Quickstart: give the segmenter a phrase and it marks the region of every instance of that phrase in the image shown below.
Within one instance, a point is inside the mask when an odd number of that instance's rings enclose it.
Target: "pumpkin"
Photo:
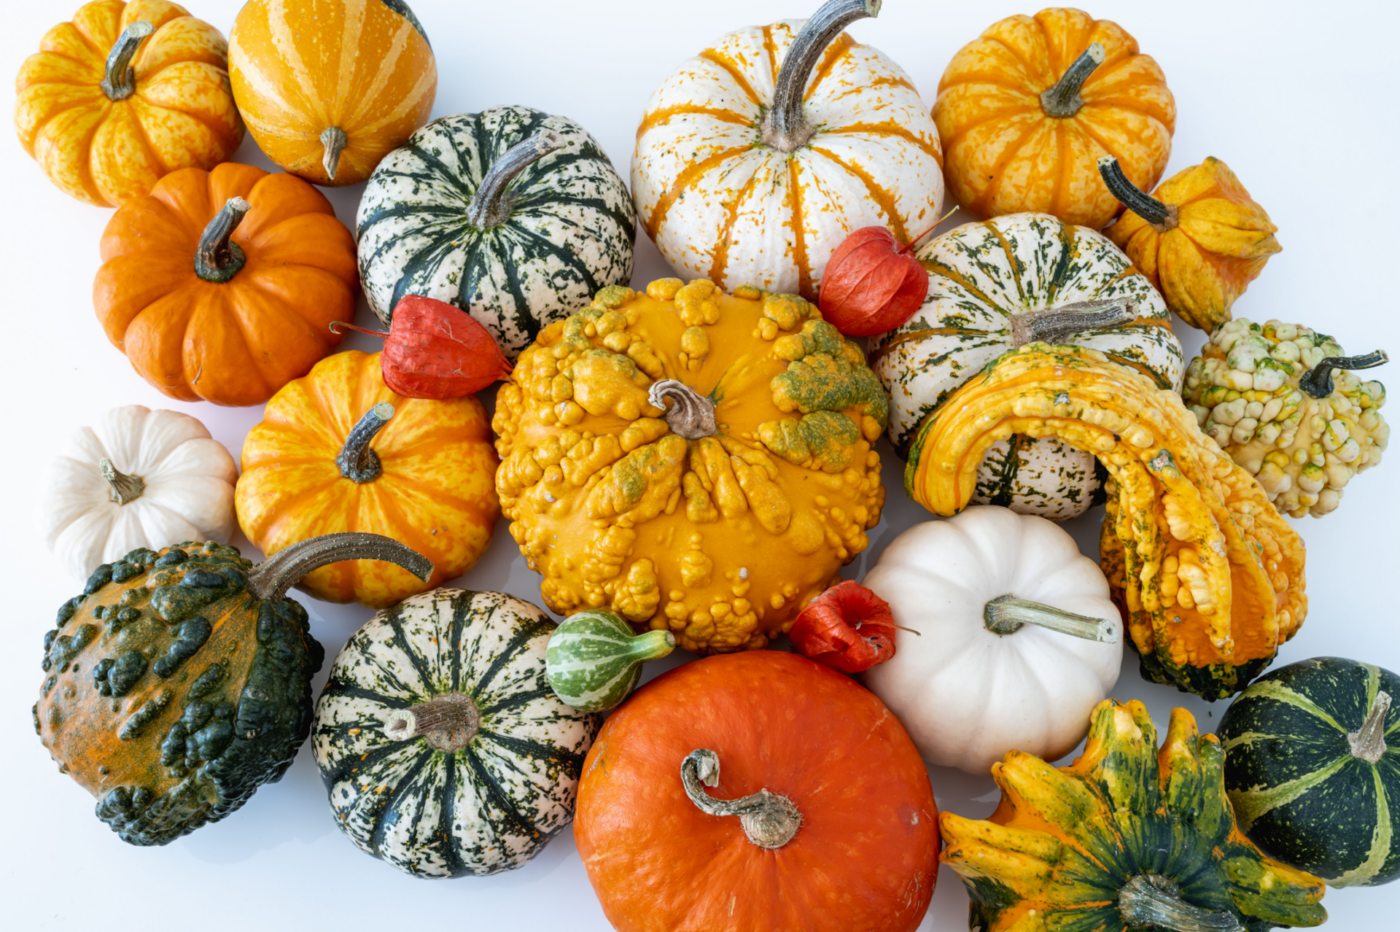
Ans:
[[[942,158],[936,128],[909,76],[882,52],[856,43],[841,30],[860,18],[876,15],[881,4],[867,0],[827,0],[809,20],[789,20],[732,32],[680,66],[651,97],[637,135],[631,170],[631,187],[642,224],[664,258],[687,278],[709,278],[728,291],[747,284],[815,299],[828,260],[841,242],[857,228],[875,225],[889,228],[902,245],[939,219],[944,197]]]
[[[1106,231],[1109,238],[1122,247],[1165,298],[1169,308],[1190,325],[1209,333],[1231,319],[1231,306],[1260,273],[1271,256],[1281,251],[1276,227],[1224,162],[1212,157],[1169,178],[1151,197],[1133,185],[1110,155],[1100,158],[1099,170],[1110,191],[1129,209]]]
[[[1004,352],[1035,341],[1089,346],[1151,378],[1163,388],[1180,388],[1184,362],[1182,348],[1171,331],[1169,312],[1151,284],[1111,242],[1090,229],[1070,225],[1044,214],[1019,214],[961,226],[930,241],[916,252],[929,278],[928,295],[921,308],[903,325],[870,341],[874,369],[891,396],[890,440],[904,457],[920,428],[953,392]],[[1091,454],[1052,438],[1034,439],[1018,435],[996,442],[979,466],[974,501],[1059,520],[1075,517],[1102,500],[1101,479]]]
[[[1387,395],[1380,381],[1362,381],[1353,371],[1373,368],[1389,360],[1384,350],[1349,358],[1333,338],[1299,325],[1270,320],[1262,326],[1242,318],[1225,322],[1208,337],[1199,357],[1191,361],[1182,395],[1205,433],[1215,439],[1238,464],[1257,479],[1276,509],[1293,517],[1322,516],[1335,510],[1351,477],[1380,463],[1391,431],[1380,411]]]
[[[1100,177],[1096,163],[1104,154],[1117,157],[1127,178],[1140,188],[1152,188],[1161,177],[1169,158],[1176,117],[1175,101],[1154,58],[1140,53],[1137,41],[1117,24],[1071,8],[1047,8],[1032,17],[1018,14],[997,22],[955,54],[941,78],[933,114],[947,159],[947,176],[953,195],[964,208],[985,217],[1029,211],[1049,213],[1069,223],[1100,229],[1117,214],[1121,206]]]
[[[677,642],[671,631],[649,631],[638,636],[624,620],[609,612],[585,610],[574,614],[560,624],[550,638],[546,655],[546,672],[551,689],[567,706],[589,712],[603,712],[620,704],[635,687],[640,678],[643,662],[668,656]]]
[[[1123,706],[1107,699],[1094,710],[1084,754],[1067,767],[1055,768],[1035,756],[1014,750],[991,771],[1003,798],[992,816],[983,822],[944,812],[940,823],[946,846],[940,860],[959,874],[971,897],[969,927],[989,932],[1036,929],[1153,930],[1157,932],[1261,932],[1276,926],[1317,926],[1327,919],[1320,902],[1326,887],[1320,879],[1267,858],[1239,831],[1223,783],[1224,751],[1215,735],[1199,735],[1194,717],[1184,709],[1173,709],[1167,734],[1159,752],[1156,730],[1145,707],[1135,700]]]
[[[1203,434],[1176,394],[1087,347],[1030,345],[1004,355],[952,395],[924,427],[913,446],[905,478],[911,496],[937,514],[953,515],[966,505],[975,486],[977,465],[991,444],[1010,435],[1051,436],[1093,453],[1110,475],[1099,558],[1141,658],[1144,676],[1213,700],[1235,694],[1271,662],[1281,644],[1296,634],[1307,612],[1303,543],[1294,529],[1273,509],[1259,484]]]
[[[354,635],[336,659],[316,709],[312,748],[340,828],[358,848],[420,878],[483,875],[518,868],[537,855],[571,821],[582,762],[598,728],[598,717],[569,708],[550,692],[545,677],[545,649],[554,625],[541,609],[505,593],[440,589],[411,597],[374,617]]]
[[[364,181],[382,159],[428,121],[438,88],[434,54],[423,27],[403,0],[248,0],[237,16],[230,34],[228,56],[233,95],[254,139],[267,157],[281,168],[319,185],[344,186]]]
[[[877,453],[871,448],[886,424],[887,401],[864,356],[801,297],[742,289],[730,296],[708,281],[661,279],[639,294],[618,285],[599,292],[591,306],[545,329],[498,391],[493,423],[502,464],[495,482],[511,532],[531,568],[544,575],[541,591],[546,605],[563,616],[590,607],[614,612],[641,629],[672,630],[682,648],[696,652],[761,648],[790,626],[800,608],[834,581],[840,567],[866,548],[884,501]]]
[[[367,184],[357,220],[360,268],[371,309],[387,324],[404,296],[420,295],[454,304],[486,327],[511,361],[549,324],[586,305],[599,288],[627,283],[632,275],[635,216],[626,186],[594,139],[575,121],[523,107],[506,106],[434,120],[385,159]]]
[[[264,420],[249,431],[242,450],[242,471],[234,497],[239,524],[252,543],[269,556],[317,534],[346,531],[378,533],[403,541],[434,562],[434,573],[427,579],[371,561],[346,562],[309,573],[299,585],[314,597],[333,602],[356,602],[380,609],[467,572],[487,549],[500,511],[491,481],[497,464],[483,407],[475,397],[438,401],[401,398],[384,385],[379,356],[349,350],[322,361],[306,377],[288,384],[266,405]]]
[[[353,240],[323,195],[298,178],[227,162],[208,173],[192,168],[166,175],[151,192],[125,203],[109,221],[101,242],[102,263],[93,288],[95,311],[111,343],[126,354],[136,372],[162,393],[179,400],[239,406],[263,403],[287,382],[304,375],[342,339],[328,328],[331,321],[352,319],[357,288]]]
[[[980,775],[1013,748],[1053,761],[1071,751],[1085,736],[1089,713],[1117,683],[1122,657],[1122,623],[1103,574],[1091,559],[1081,556],[1075,540],[1051,522],[998,507],[973,506],[950,520],[918,523],[891,541],[863,583],[889,603],[895,623],[920,635],[904,638],[892,659],[866,672],[866,684],[905,725],[926,761]]]
[[[95,0],[82,6],[71,20],[52,28],[42,39],[39,52],[24,60],[16,80],[15,125],[22,145],[56,186],[71,196],[97,206],[116,206],[145,194],[166,174],[184,168],[210,169],[232,157],[245,132],[229,86],[227,45],[216,28],[191,16],[183,6],[163,0]]]
[[[607,918],[619,932],[695,932],[718,929],[740,932],[867,930],[871,932],[913,932],[927,911],[937,878],[937,812],[926,769],[901,725],[872,694],[838,672],[790,653],[764,651],[706,658],[675,669],[650,682],[610,715],[584,764],[574,831],[580,856]]]
[[[1321,877],[1332,887],[1381,885],[1400,877],[1400,836],[1395,825],[1400,803],[1400,739],[1400,709],[1392,709],[1392,698],[1400,695],[1400,676],[1377,666],[1324,656],[1285,666],[1255,681],[1231,704],[1221,723],[1220,735],[1226,751],[1225,784],[1243,832],[1269,856]]]
[[[254,568],[236,549],[213,542],[180,544],[157,551],[137,548],[115,563],[99,565],[81,594],[60,605],[56,627],[44,636],[44,680],[33,713],[35,730],[59,767],[98,799],[96,814],[125,841],[137,845],[161,845],[233,813],[263,784],[281,779],[307,735],[312,716],[310,680],[323,661],[323,647],[310,635],[306,610],[284,594],[307,571],[333,561],[356,558],[393,561],[424,577],[432,568],[424,559],[396,542],[371,535],[332,535],[308,541]]]
[[[227,542],[236,526],[232,494],[238,470],[227,450],[212,438],[202,422],[185,414],[135,405],[107,411],[95,427],[82,427],[71,438],[63,453],[50,463],[39,504],[39,525],[48,546],[74,577],[85,581],[100,564],[114,562],[133,549],[158,549],[177,541],[193,539]]]

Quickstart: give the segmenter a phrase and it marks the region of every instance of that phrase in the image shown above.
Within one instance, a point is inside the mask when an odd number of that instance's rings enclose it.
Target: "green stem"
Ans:
[[[1040,310],[1014,314],[1011,319],[1011,333],[1014,347],[1020,347],[1032,342],[1040,342],[1059,345],[1072,335],[1084,331],[1105,329],[1129,323],[1137,319],[1137,303],[1131,296],[1113,299],[1077,302]]]
[[[371,441],[395,414],[394,406],[386,402],[380,402],[362,417],[351,430],[336,461],[343,477],[360,484],[375,481],[382,473],[382,465],[377,455],[370,446]]]
[[[119,505],[124,505],[139,499],[144,491],[144,480],[138,476],[130,476],[119,472],[107,458],[100,458],[99,463],[99,468],[102,475],[109,484],[109,499]]]
[[[1377,692],[1366,720],[1361,729],[1348,735],[1348,739],[1352,756],[1375,765],[1385,754],[1388,748],[1384,739],[1386,718],[1392,703],[1392,697],[1383,690]]]
[[[205,281],[218,284],[226,283],[236,276],[246,263],[246,256],[242,249],[230,238],[251,208],[250,204],[240,196],[228,200],[206,227],[201,237],[195,257],[195,269],[198,276]]]
[[[826,49],[849,24],[863,18],[878,16],[883,0],[827,0],[811,18],[807,20],[789,47],[774,86],[773,102],[762,128],[762,139],[765,144],[781,152],[790,153],[806,145],[815,130],[808,124],[804,111],[804,94],[808,80]]]
[[[1348,357],[1326,357],[1300,378],[1299,387],[1313,397],[1319,399],[1328,397],[1334,390],[1332,372],[1335,368],[1351,371],[1377,367],[1388,362],[1388,354],[1382,349],[1365,355]]]
[[[542,131],[510,148],[492,164],[483,177],[466,211],[466,218],[471,225],[480,230],[490,229],[503,223],[512,215],[508,188],[523,170],[552,152],[566,145],[566,141],[560,134],[550,131]]]
[[[114,44],[107,59],[104,79],[100,82],[100,87],[109,100],[115,102],[124,100],[135,94],[136,84],[134,69],[130,64],[144,39],[154,33],[155,27],[149,22],[139,19],[128,26]]]
[[[663,658],[673,652],[676,645],[675,636],[669,631],[652,630],[632,637],[627,641],[626,657],[642,662]]]
[[[1179,226],[1179,209],[1174,205],[1168,205],[1141,190],[1126,177],[1117,158],[1110,156],[1102,156],[1098,160],[1099,173],[1111,194],[1131,211],[1136,214],[1160,232],[1167,232]]]
[[[666,411],[664,417],[672,431],[686,440],[696,440],[714,435],[717,431],[713,403],[680,381],[672,379],[665,379],[653,383],[649,391],[648,400],[651,405]],[[668,399],[676,403],[668,408]]]
[[[255,568],[248,576],[249,590],[260,600],[281,600],[288,589],[315,570],[332,563],[350,560],[373,560],[393,563],[406,569],[425,582],[431,577],[434,567],[431,561],[399,542],[381,535],[354,532],[323,535],[308,539],[283,549]]]
[[[1105,48],[1099,43],[1094,43],[1071,64],[1057,83],[1042,93],[1040,99],[1043,111],[1049,116],[1059,118],[1069,118],[1076,115],[1084,103],[1080,95],[1083,84],[1105,59]]]
[[[332,126],[323,131],[320,137],[320,141],[324,148],[323,165],[330,180],[335,181],[341,156],[348,143],[348,138],[341,128]]]
[[[1119,620],[1089,617],[1067,612],[1048,605],[1018,598],[1008,594],[989,601],[984,608],[984,622],[987,629],[999,635],[1013,634],[1026,624],[1032,624],[1060,633],[1104,643],[1117,643],[1121,636]]]
[[[752,795],[732,800],[717,799],[705,793],[704,786],[715,787],[719,781],[719,760],[716,753],[707,749],[696,749],[684,759],[682,767],[683,786],[692,803],[709,815],[724,817],[737,816],[748,840],[759,847],[770,850],[780,848],[793,839],[801,826],[802,816],[793,802],[786,797],[771,793],[765,788]]]
[[[1231,912],[1204,909],[1189,903],[1182,896],[1179,885],[1167,878],[1159,875],[1145,874],[1134,876],[1120,890],[1118,901],[1119,911],[1125,923],[1132,929],[1151,930],[1170,930],[1174,932],[1246,932],[1237,917]]]

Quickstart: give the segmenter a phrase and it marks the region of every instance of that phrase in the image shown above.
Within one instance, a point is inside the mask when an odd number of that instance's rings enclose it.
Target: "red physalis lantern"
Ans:
[[[818,304],[824,318],[847,337],[865,337],[887,332],[907,321],[924,302],[928,291],[928,274],[912,253],[912,247],[921,237],[912,240],[908,246],[901,246],[887,228],[874,226],[858,229],[839,245],[831,257],[821,280]]]
[[[853,581],[844,581],[826,591],[812,601],[800,612],[788,635],[795,651],[803,656],[846,673],[861,672],[892,657],[895,652],[895,626],[889,605],[871,590]]]

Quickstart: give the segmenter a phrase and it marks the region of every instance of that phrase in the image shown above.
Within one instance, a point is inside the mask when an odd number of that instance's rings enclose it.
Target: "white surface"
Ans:
[[[12,137],[0,140],[0,265],[6,288],[5,357],[0,369],[7,428],[0,468],[4,520],[0,548],[7,642],[0,660],[0,734],[7,804],[0,861],[5,927],[22,930],[196,926],[201,929],[381,928],[435,922],[446,928],[606,930],[608,926],[589,888],[570,835],[558,837],[535,862],[511,874],[431,883],[413,879],[356,851],[335,827],[308,748],[282,782],[265,787],[237,814],[161,849],[128,848],[92,815],[93,799],[57,771],[33,733],[29,711],[40,683],[40,641],[58,605],[79,589],[37,539],[30,513],[42,468],[72,430],[119,403],[172,407],[198,416],[235,455],[261,410],[173,403],[145,384],[106,340],[92,314],[90,292],[100,234],[111,212],[77,203],[54,189]],[[1275,219],[1285,248],[1235,308],[1239,316],[1306,322],[1334,334],[1350,352],[1400,348],[1394,285],[1400,210],[1393,160],[1400,137],[1394,119],[1400,67],[1392,45],[1400,31],[1400,6],[1375,0],[1334,5],[1206,0],[1152,3],[1105,0],[1090,11],[1121,22],[1163,66],[1180,110],[1170,174],[1213,154],[1226,160]],[[677,64],[729,29],[811,13],[818,0],[714,0],[685,4],[647,0],[507,0],[501,3],[410,0],[435,46],[441,78],[435,116],[514,102],[573,117],[594,133],[625,177],[636,124],[650,93]],[[1365,659],[1400,671],[1394,590],[1400,464],[1387,464],[1353,482],[1339,513],[1296,524],[1309,545],[1310,618],[1279,662],[1326,654]],[[887,0],[881,18],[856,24],[851,33],[887,52],[908,71],[929,104],[950,55],[998,18],[1035,5],[975,1]],[[46,29],[72,14],[79,0],[34,0],[3,5],[0,72],[12,75]],[[1328,892],[1332,929],[1393,928],[1400,897],[1399,885]],[[488,556],[456,585],[508,591],[538,602],[538,579],[524,566],[502,522]],[[1170,707],[1185,704],[1209,731],[1224,709],[1142,681],[1130,653],[1114,696],[1143,699],[1163,727]],[[990,780],[936,768],[930,773],[940,806],[974,818],[989,815],[998,796]],[[928,516],[902,493],[899,466],[885,447],[890,503],[870,548],[846,573],[858,579],[893,534]],[[371,612],[300,597],[331,657]],[[967,897],[953,872],[944,870],[924,929],[965,930]],[[227,32],[240,0],[187,0],[193,12]],[[638,239],[637,283],[668,273],[644,235]],[[1070,526],[1086,553],[1096,555],[1098,510]],[[353,219],[359,186],[329,193],[342,220]],[[250,140],[236,158],[270,168]],[[1200,334],[1177,325],[1189,356],[1200,346]],[[370,349],[369,338],[355,337],[346,346]],[[1394,365],[1377,377],[1400,382]],[[361,301],[359,324],[372,319]]]

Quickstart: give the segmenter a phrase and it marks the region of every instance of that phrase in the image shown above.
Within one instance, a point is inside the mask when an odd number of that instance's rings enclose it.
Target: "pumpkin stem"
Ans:
[[[780,848],[794,838],[802,823],[801,813],[790,799],[770,792],[765,788],[749,796],[733,800],[716,799],[705,792],[704,786],[717,787],[719,780],[719,760],[716,753],[707,749],[697,749],[685,757],[681,770],[683,785],[690,800],[705,813],[715,816],[737,816],[748,840],[759,847],[770,850]]]
[[[827,48],[848,25],[859,19],[878,16],[883,0],[827,0],[811,18],[807,20],[789,47],[774,86],[773,101],[761,127],[762,140],[766,145],[785,153],[790,153],[806,145],[815,131],[807,122],[804,111],[804,93],[811,74]]]
[[[1334,386],[1331,370],[1340,369],[1349,371],[1373,368],[1388,363],[1388,354],[1382,349],[1365,355],[1348,357],[1328,357],[1323,359],[1300,379],[1299,387],[1315,398],[1325,398],[1332,394]]]
[[[1059,118],[1073,118],[1084,104],[1080,94],[1081,88],[1088,78],[1105,60],[1105,50],[1102,44],[1096,42],[1090,45],[1068,68],[1057,83],[1040,95],[1041,108],[1049,116]]]
[[[1179,885],[1167,877],[1151,874],[1133,876],[1120,890],[1118,900],[1119,911],[1126,924],[1133,929],[1165,929],[1174,932],[1246,932],[1237,917],[1231,912],[1204,909],[1188,902],[1183,898]]]
[[[141,477],[127,475],[119,472],[107,458],[100,458],[99,463],[99,468],[102,475],[109,484],[109,499],[119,505],[125,505],[140,498],[144,491],[144,482]]]
[[[1078,302],[1013,315],[1010,322],[1013,345],[1018,348],[1032,342],[1040,342],[1056,345],[1062,344],[1073,334],[1089,330],[1100,330],[1132,322],[1137,319],[1137,302],[1130,297],[1112,299]]]
[[[1131,211],[1146,221],[1161,234],[1176,228],[1179,224],[1179,208],[1174,205],[1168,205],[1141,190],[1126,177],[1117,158],[1110,156],[1103,156],[1098,159],[1099,173],[1111,194]]]
[[[324,148],[323,165],[330,181],[334,181],[337,173],[341,156],[348,143],[348,138],[341,128],[332,126],[324,130],[320,137],[320,141]]]
[[[154,32],[156,28],[149,22],[139,19],[128,26],[114,44],[107,59],[104,79],[100,83],[100,87],[109,100],[115,102],[127,99],[135,93],[136,85],[134,69],[130,64],[143,40]]]
[[[362,417],[351,430],[336,461],[342,476],[358,484],[364,484],[376,480],[382,473],[382,465],[377,455],[370,446],[370,442],[395,414],[394,406],[386,402],[380,402]]]
[[[476,193],[467,208],[466,215],[468,222],[479,230],[489,229],[507,221],[512,213],[507,189],[524,169],[566,144],[566,140],[556,132],[543,131],[511,147],[491,165],[481,180]]]
[[[251,208],[250,204],[240,196],[228,200],[206,227],[201,237],[195,257],[195,269],[198,276],[205,281],[221,284],[230,281],[246,264],[247,258],[242,249],[231,240],[231,236]]]
[[[713,403],[680,381],[671,378],[654,382],[649,391],[648,400],[651,405],[666,412],[665,419],[672,432],[688,440],[696,440],[714,435],[717,431]],[[675,404],[668,408],[667,399],[673,400]]]
[[[1386,692],[1382,690],[1377,692],[1365,722],[1359,731],[1347,734],[1352,756],[1371,764],[1377,763],[1386,753],[1387,747],[1384,737],[1386,718],[1392,703],[1392,697]]]
[[[984,609],[984,622],[987,629],[999,635],[1013,634],[1026,624],[1032,624],[1060,633],[1104,643],[1117,643],[1121,636],[1121,627],[1118,619],[1104,619],[1078,615],[1044,604],[1018,598],[1007,594],[987,602]]]
[[[395,563],[425,582],[431,577],[434,567],[431,561],[399,542],[381,535],[357,532],[344,532],[314,537],[286,547],[252,570],[248,577],[248,589],[260,600],[281,600],[289,588],[313,571],[329,564],[349,560],[371,560]]]
[[[391,740],[404,741],[423,736],[433,749],[454,753],[467,747],[480,731],[481,713],[473,699],[464,693],[452,692],[406,709],[393,711],[384,724],[383,731]]]

